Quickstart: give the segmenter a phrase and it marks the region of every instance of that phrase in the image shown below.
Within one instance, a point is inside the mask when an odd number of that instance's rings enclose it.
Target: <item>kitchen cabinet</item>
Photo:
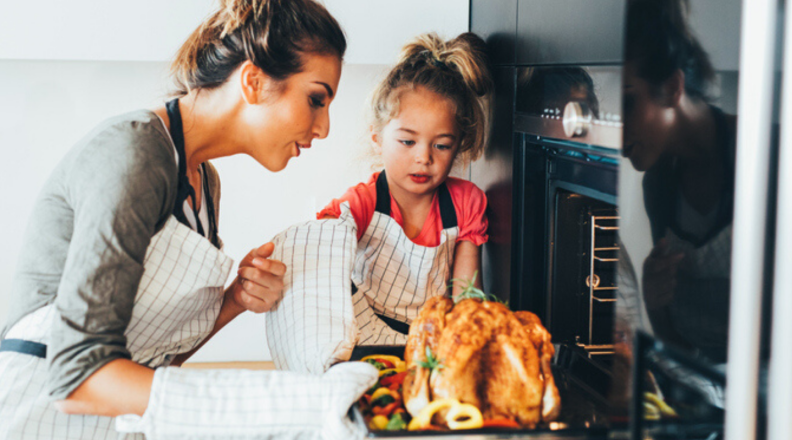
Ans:
[[[622,26],[601,26],[602,22],[623,23],[626,6],[625,0],[603,0],[591,1],[569,0],[519,0],[517,14],[516,61],[518,65],[574,64],[579,65],[606,64],[618,64],[622,61],[623,31]]]
[[[168,61],[186,38],[219,3],[215,0],[148,0],[124,1],[76,0],[65,2],[54,0],[42,0],[35,2],[5,2],[0,20],[0,59],[15,60],[161,61]],[[324,3],[346,31],[348,41],[347,64],[390,64],[394,62],[402,45],[410,38],[420,33],[434,31],[447,39],[468,30],[469,12],[468,0],[406,0],[395,2],[384,0],[325,0]]]
[[[470,7],[470,30],[484,39],[487,43],[491,62],[495,65],[514,65],[515,59],[515,43],[517,28],[517,0],[472,0]]]

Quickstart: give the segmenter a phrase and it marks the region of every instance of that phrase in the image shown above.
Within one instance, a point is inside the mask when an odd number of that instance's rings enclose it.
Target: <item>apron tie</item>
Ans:
[[[0,352],[15,352],[23,354],[26,354],[41,358],[46,358],[47,345],[36,342],[18,339],[5,339],[0,342]]]

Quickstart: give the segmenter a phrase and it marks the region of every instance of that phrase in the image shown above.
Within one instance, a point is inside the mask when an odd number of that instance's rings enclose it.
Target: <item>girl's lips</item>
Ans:
[[[410,174],[410,178],[416,183],[425,183],[429,181],[430,177],[426,175],[424,175]]]

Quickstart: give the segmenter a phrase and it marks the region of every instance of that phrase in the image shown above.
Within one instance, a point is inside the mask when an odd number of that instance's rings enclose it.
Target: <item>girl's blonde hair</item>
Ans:
[[[300,71],[303,66],[302,54],[309,52],[335,55],[342,59],[346,49],[345,36],[339,24],[322,5],[313,0],[220,0],[220,8],[209,16],[190,36],[177,53],[171,67],[177,90],[175,95],[184,95],[195,89],[210,89],[220,86],[242,62],[249,60],[274,80],[282,80]]]
[[[371,126],[378,134],[387,123],[399,113],[400,98],[404,92],[422,87],[448,99],[455,105],[457,126],[461,134],[458,156],[467,162],[479,158],[488,142],[491,122],[491,104],[493,83],[487,60],[485,42],[473,33],[464,33],[449,41],[443,41],[436,33],[429,33],[417,37],[402,49],[399,61],[375,90],[372,96]]]

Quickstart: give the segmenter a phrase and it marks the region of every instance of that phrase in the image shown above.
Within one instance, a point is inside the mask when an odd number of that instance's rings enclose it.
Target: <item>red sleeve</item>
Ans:
[[[446,182],[453,200],[458,221],[459,231],[457,242],[465,240],[469,241],[478,246],[488,241],[488,221],[486,215],[487,201],[485,193],[471,182],[465,180],[453,178],[448,178]]]
[[[317,219],[328,217],[338,218],[341,213],[340,204],[348,202],[352,214],[356,222],[358,229],[357,237],[359,241],[365,232],[373,216],[376,205],[376,178],[379,173],[375,173],[368,183],[360,183],[348,189],[342,197],[333,200],[323,209],[317,213]]]

